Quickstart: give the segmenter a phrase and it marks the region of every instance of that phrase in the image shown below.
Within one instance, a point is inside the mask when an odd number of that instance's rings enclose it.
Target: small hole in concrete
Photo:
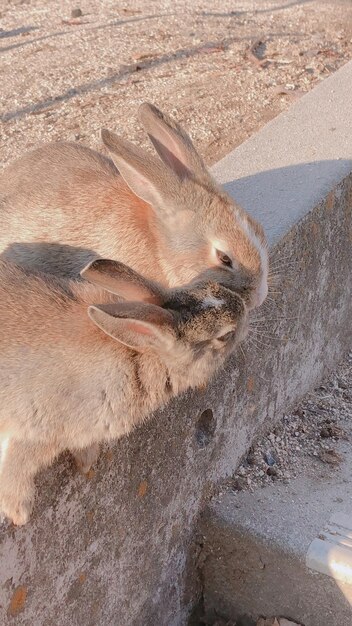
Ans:
[[[198,420],[196,427],[196,439],[199,447],[203,448],[207,446],[210,442],[215,432],[216,426],[216,419],[211,409],[207,409],[203,411]]]

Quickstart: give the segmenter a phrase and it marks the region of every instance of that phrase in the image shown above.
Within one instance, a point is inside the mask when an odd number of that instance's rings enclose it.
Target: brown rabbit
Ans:
[[[225,268],[231,278],[233,289],[242,289],[249,309],[259,305],[266,298],[268,266],[267,246],[262,228],[225,193],[218,188],[188,136],[181,127],[150,104],[143,104],[139,110],[139,117],[161,159],[152,156],[106,130],[101,133],[103,141],[110,151],[114,162],[92,150],[73,143],[50,144],[28,153],[8,167],[0,178],[0,252],[4,258],[33,269],[47,271],[59,275],[77,277],[82,266],[97,256],[113,258],[124,262],[136,270],[166,286],[174,287],[185,284],[207,268]]]
[[[183,288],[166,289],[140,275],[121,263],[98,258],[81,273],[91,282],[70,281],[47,275],[33,274],[8,262],[0,261],[0,441],[2,445],[0,463],[0,510],[16,524],[25,524],[31,512],[34,495],[34,476],[40,468],[51,463],[61,451],[68,449],[74,452],[79,466],[86,472],[97,455],[99,442],[121,437],[146,418],[148,414],[188,388],[204,385],[247,332],[247,308],[242,297],[204,277]]]

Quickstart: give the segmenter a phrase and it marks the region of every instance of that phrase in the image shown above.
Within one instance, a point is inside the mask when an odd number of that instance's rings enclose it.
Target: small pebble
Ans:
[[[338,381],[338,385],[341,389],[346,390],[349,388],[347,384],[342,381]]]
[[[276,459],[272,453],[271,451],[267,451],[264,455],[264,459],[267,464],[267,465],[272,466],[276,464]]]
[[[238,477],[234,479],[232,486],[232,490],[235,491],[240,491],[244,490],[247,486],[247,481],[242,477]]]
[[[274,467],[269,467],[267,470],[267,475],[273,477],[277,476],[277,472],[278,473],[276,468]]]
[[[250,453],[249,453],[247,457],[247,461],[248,465],[252,466],[255,465],[255,456],[252,452]]]
[[[320,432],[320,436],[323,438],[327,438],[331,437],[331,430],[325,427],[323,428],[322,428]]]
[[[79,8],[74,8],[76,9],[72,9],[71,14],[71,18],[78,18],[82,16],[83,14],[81,9]]]

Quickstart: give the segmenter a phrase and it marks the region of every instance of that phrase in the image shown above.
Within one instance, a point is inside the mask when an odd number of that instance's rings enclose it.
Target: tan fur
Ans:
[[[239,296],[213,282],[210,275],[187,287],[168,290],[139,276],[121,263],[100,259],[90,265],[81,273],[93,283],[64,280],[47,275],[34,275],[10,263],[0,261],[0,442],[2,447],[0,461],[0,510],[16,524],[23,524],[29,519],[34,497],[34,476],[40,468],[51,463],[62,450],[69,449],[75,454],[78,466],[83,471],[87,471],[97,455],[99,442],[123,436],[169,399],[190,387],[203,386],[245,335],[247,326],[246,306]],[[108,288],[123,296],[127,294],[134,299],[129,302],[100,288],[105,273],[108,277]]]
[[[140,118],[161,159],[154,157],[107,131],[103,131],[102,137],[114,161],[79,145],[67,143],[49,144],[29,153],[8,167],[0,178],[0,250],[2,257],[33,269],[48,271],[63,276],[77,276],[81,267],[97,256],[113,258],[124,262],[150,278],[159,280],[165,286],[178,286],[184,284],[208,268],[221,267],[214,242],[221,241],[223,252],[231,256],[234,268],[225,270],[232,276],[234,290],[243,288],[249,308],[256,306],[266,297],[268,267],[266,243],[262,228],[217,187],[185,131],[175,122],[151,105],[145,104],[140,108]]]

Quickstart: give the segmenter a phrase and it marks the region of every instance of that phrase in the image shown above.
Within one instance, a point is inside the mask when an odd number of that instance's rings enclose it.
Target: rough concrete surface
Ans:
[[[340,357],[351,340],[350,296],[352,275],[351,242],[352,177],[346,167],[333,176],[329,190],[325,178],[315,180],[319,201],[315,207],[307,205],[307,212],[282,235],[273,252],[279,265],[289,257],[289,270],[283,270],[278,285],[279,292],[263,311],[266,325],[275,323],[277,336],[262,352],[250,346],[237,354],[207,390],[175,401],[161,414],[104,454],[88,481],[74,473],[69,460],[64,459],[37,478],[38,499],[32,520],[25,528],[16,529],[11,527],[2,529],[0,565],[2,578],[0,619],[4,625],[15,623],[21,626],[77,626],[111,626],[180,626],[186,623],[199,589],[194,560],[194,527],[205,498],[216,481],[233,472],[256,432],[278,418],[285,409],[305,393]],[[313,136],[316,154],[301,154],[297,163],[321,161],[323,129],[330,120],[325,116]],[[290,187],[298,202],[301,196],[301,182],[293,165],[290,169]],[[282,142],[278,126],[286,126],[286,118],[278,118],[271,140],[279,148]],[[346,103],[345,118],[346,134],[351,134],[351,112]],[[258,151],[267,152],[268,134],[263,142],[254,137]],[[260,195],[260,181],[253,171],[253,186]],[[262,217],[264,228],[274,223],[274,216],[270,213],[269,223]],[[309,120],[304,118],[299,131],[304,134]],[[332,152],[329,159],[338,159],[341,154]],[[281,222],[282,208],[275,218]],[[321,102],[317,92],[316,107]]]

